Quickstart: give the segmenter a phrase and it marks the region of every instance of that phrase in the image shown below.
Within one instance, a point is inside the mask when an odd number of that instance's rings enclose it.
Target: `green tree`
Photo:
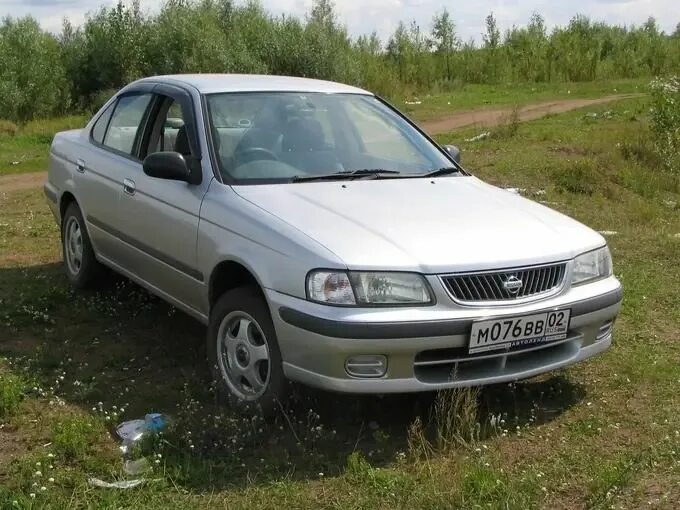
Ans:
[[[24,121],[35,117],[55,115],[68,110],[70,103],[69,86],[60,55],[59,45],[55,37],[41,29],[37,21],[32,16],[16,20],[6,17],[0,26],[0,118]]]
[[[485,18],[485,33],[482,33],[483,47],[485,58],[486,74],[490,82],[496,82],[499,77],[499,48],[502,42],[500,30],[493,12],[492,12]]]
[[[449,81],[453,79],[451,62],[454,51],[458,48],[459,44],[455,24],[447,9],[445,9],[440,13],[434,16],[433,23],[432,37],[435,51],[440,55],[443,55],[445,60],[446,77]]]

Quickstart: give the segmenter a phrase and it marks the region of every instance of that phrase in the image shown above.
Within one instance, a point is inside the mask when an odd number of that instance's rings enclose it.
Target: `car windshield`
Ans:
[[[355,172],[354,177],[376,174],[392,178],[424,175],[454,164],[433,144],[393,110],[375,97],[369,95],[277,92],[258,92],[254,93],[221,93],[207,95],[210,128],[220,170],[227,180],[241,184],[288,182],[300,182],[320,176],[349,174]]]

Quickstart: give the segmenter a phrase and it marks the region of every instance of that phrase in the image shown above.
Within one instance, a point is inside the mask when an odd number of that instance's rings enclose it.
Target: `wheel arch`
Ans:
[[[64,216],[68,207],[74,202],[80,209],[80,207],[74,195],[70,191],[66,191],[62,193],[59,202],[60,221],[63,221]]]
[[[257,289],[268,304],[264,290],[264,287],[252,269],[245,264],[239,261],[231,259],[220,261],[213,269],[208,282],[208,301],[209,311],[213,308],[218,299],[226,292],[233,289],[250,285]]]

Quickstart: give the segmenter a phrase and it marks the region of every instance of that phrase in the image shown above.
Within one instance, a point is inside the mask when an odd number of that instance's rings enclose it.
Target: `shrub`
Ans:
[[[652,103],[651,113],[652,123],[652,131],[654,135],[654,144],[665,168],[674,173],[680,172],[680,77],[675,76],[665,79],[656,79],[650,84]]]

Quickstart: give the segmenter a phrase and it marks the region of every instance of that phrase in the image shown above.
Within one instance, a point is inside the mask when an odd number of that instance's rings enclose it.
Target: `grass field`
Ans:
[[[485,388],[478,393],[443,393],[437,403],[449,405],[448,413],[435,413],[431,397],[357,398],[307,392],[294,410],[275,424],[244,421],[214,407],[200,352],[204,331],[201,326],[130,283],[112,277],[98,294],[73,294],[60,269],[59,235],[39,189],[0,193],[0,359],[0,478],[0,508],[405,508],[603,508],[679,508],[680,496],[680,179],[659,172],[645,133],[648,107],[643,97],[521,124],[506,123],[481,142],[464,142],[479,131],[471,129],[438,137],[462,146],[464,165],[479,177],[502,186],[511,186],[599,230],[614,232],[608,236],[617,275],[625,286],[624,307],[616,327],[614,348],[586,364],[516,384]],[[108,481],[135,478],[125,473],[112,426],[152,411],[167,413],[173,423],[167,433],[140,447],[153,466],[143,486],[127,490],[93,488],[86,481],[93,476]],[[29,144],[26,151],[44,158],[40,148]],[[454,426],[446,426],[446,416],[455,416]],[[0,158],[7,159],[5,146],[0,145]]]

